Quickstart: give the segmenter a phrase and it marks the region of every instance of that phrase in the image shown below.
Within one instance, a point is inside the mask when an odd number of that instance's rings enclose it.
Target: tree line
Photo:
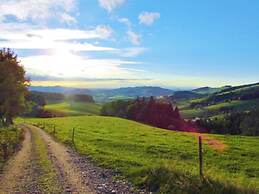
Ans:
[[[120,100],[114,101],[107,103],[103,106],[101,111],[101,115],[106,116],[115,116],[129,119],[148,124],[158,127],[163,128],[174,130],[181,130],[183,127],[183,120],[180,115],[179,109],[170,102],[161,99],[157,99],[153,97],[139,97],[134,100]]]
[[[210,133],[224,134],[237,135],[244,135],[255,136],[259,136],[259,111],[258,109],[254,109],[247,112],[234,112],[223,115],[221,118],[217,118],[217,117],[209,119],[202,119],[197,121],[196,123],[199,128],[208,129],[206,130]]]

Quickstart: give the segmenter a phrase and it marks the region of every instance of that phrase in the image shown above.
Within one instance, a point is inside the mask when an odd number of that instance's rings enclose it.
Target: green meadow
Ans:
[[[59,141],[69,146],[76,147],[76,150],[81,154],[90,156],[94,162],[104,167],[113,169],[121,175],[127,178],[133,183],[141,188],[146,188],[152,191],[162,193],[224,193],[228,194],[235,193],[259,193],[259,137],[254,137],[234,136],[210,135],[210,137],[222,140],[226,146],[225,151],[218,151],[205,144],[203,152],[204,158],[204,179],[200,179],[198,167],[198,152],[197,137],[187,133],[177,132],[160,129],[135,122],[119,118],[95,116],[75,116],[71,117],[40,119],[20,119],[19,122],[25,122],[32,123],[41,127],[54,136]],[[72,129],[75,128],[75,146],[72,143]],[[54,135],[52,124],[56,124],[56,132]]]
[[[70,116],[89,115],[99,115],[101,107],[101,105],[94,103],[75,102],[63,101],[65,102],[53,103],[49,104],[45,106],[45,110],[47,110],[55,114],[63,116]]]

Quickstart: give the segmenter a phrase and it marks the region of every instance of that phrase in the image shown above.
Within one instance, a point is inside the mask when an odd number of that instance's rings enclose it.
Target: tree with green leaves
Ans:
[[[17,116],[24,110],[25,104],[25,96],[29,84],[29,80],[25,76],[25,71],[23,67],[18,60],[14,52],[9,49],[2,49],[0,52],[0,121],[2,125],[8,125],[13,124],[13,118]]]

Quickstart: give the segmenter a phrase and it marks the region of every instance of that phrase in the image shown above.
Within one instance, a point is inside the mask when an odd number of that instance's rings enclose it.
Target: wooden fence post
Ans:
[[[73,127],[72,134],[72,143],[76,151],[75,138],[75,127]]]
[[[200,178],[203,179],[203,156],[202,153],[203,155],[202,150],[202,138],[200,135],[198,139],[199,143],[199,170]]]

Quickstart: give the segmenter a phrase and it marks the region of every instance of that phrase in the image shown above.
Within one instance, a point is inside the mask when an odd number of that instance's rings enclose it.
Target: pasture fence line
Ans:
[[[198,136],[198,166],[200,179],[202,180],[204,179],[203,166],[203,145],[202,136],[200,136],[202,135]],[[44,129],[46,129],[46,125],[50,131],[54,135],[55,135],[57,131],[55,130],[57,129],[56,124],[37,123],[36,125],[43,128]],[[72,146],[73,146],[76,151],[77,149],[75,139],[75,137],[76,127],[72,127],[71,140]]]
[[[43,122],[44,123],[37,123],[33,125],[37,125],[35,126],[39,127],[45,130],[47,129],[49,130],[51,134],[55,136],[55,135],[57,132],[57,128],[56,124],[52,124]],[[72,129],[71,140],[72,146],[73,146],[75,150],[77,150],[76,146],[75,137],[76,127],[73,127]]]

